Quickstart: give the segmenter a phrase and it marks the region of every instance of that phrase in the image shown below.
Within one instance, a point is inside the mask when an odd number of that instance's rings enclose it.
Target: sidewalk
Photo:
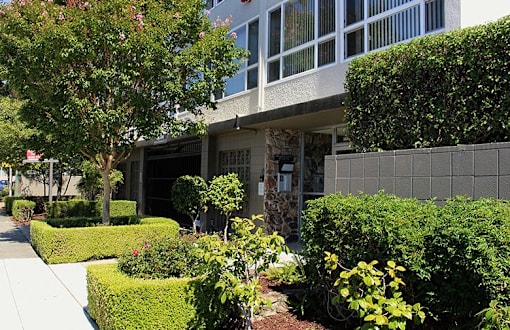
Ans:
[[[28,240],[29,234],[28,226],[24,227],[16,227],[7,215],[0,213],[0,329],[18,330],[16,329],[30,330],[63,329],[61,330],[98,329],[87,313],[86,267],[86,263],[47,265],[36,255]]]

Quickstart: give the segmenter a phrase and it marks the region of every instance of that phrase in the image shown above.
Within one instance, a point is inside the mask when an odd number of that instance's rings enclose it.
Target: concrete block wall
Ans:
[[[498,143],[419,149],[415,149],[329,156],[325,157],[325,194],[340,192],[344,194],[357,194],[361,191],[366,194],[374,194],[381,190],[402,197],[411,197],[423,200],[434,198],[441,201],[460,195],[464,195],[476,199],[483,197],[491,197],[510,200],[510,142]]]

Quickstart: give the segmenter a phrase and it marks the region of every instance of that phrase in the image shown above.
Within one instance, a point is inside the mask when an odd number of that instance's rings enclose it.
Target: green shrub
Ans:
[[[46,263],[78,262],[95,259],[102,259],[120,256],[126,250],[133,250],[145,242],[175,236],[179,233],[179,224],[171,219],[164,221],[160,218],[143,218],[139,225],[82,227],[78,228],[54,228],[42,221],[31,221],[30,231],[32,243],[34,248]]]
[[[87,217],[94,216],[94,204],[89,201],[82,199],[74,199],[66,201],[57,201],[48,203],[48,207],[47,218],[57,218],[80,217]]]
[[[12,214],[13,205],[15,200],[21,200],[25,199],[24,197],[20,196],[5,196],[3,199],[4,202],[7,215],[12,215],[13,213]]]
[[[177,236],[179,237],[165,238],[161,240],[147,242],[142,246],[131,251],[127,251],[118,259],[118,266],[121,271],[131,277],[147,279],[161,279],[175,277],[194,277],[203,273],[203,261],[199,252],[196,238],[192,236]]]
[[[346,89],[349,93],[346,120],[349,126],[351,143],[359,151],[391,150],[412,148],[510,141],[510,121],[508,116],[510,81],[510,58],[507,53],[510,42],[510,15],[493,23],[414,39],[409,42],[396,45],[388,49],[358,57],[351,61],[346,76]]]
[[[465,318],[470,317],[490,304],[491,300],[497,300],[503,304],[510,305],[510,206],[508,202],[492,199],[471,200],[464,197],[457,197],[439,209],[440,224],[431,238],[425,242],[428,262],[433,271],[430,283],[435,310],[448,312],[455,318]]]
[[[355,329],[405,329],[408,322],[412,321],[416,324],[423,324],[425,317],[423,307],[418,303],[411,305],[406,303],[400,290],[405,284],[397,272],[406,271],[404,267],[396,265],[395,261],[388,261],[384,272],[374,267],[379,263],[375,260],[369,263],[361,261],[352,269],[347,269],[338,263],[338,255],[327,253],[325,259],[328,264],[328,269],[335,270],[340,266],[343,270],[334,284],[338,289],[338,294],[332,300],[332,304],[345,304],[346,308],[354,312],[346,318],[357,317],[364,322],[364,326]]]
[[[190,329],[220,329],[220,323],[225,321],[225,316],[220,306],[210,303],[211,292],[209,287],[203,285],[201,278],[179,278],[148,280],[131,278],[121,272],[115,264],[98,264],[87,266],[88,307],[90,316],[96,321],[100,329],[114,330],[143,329],[169,329],[173,330]]]
[[[510,306],[500,305],[498,301],[493,300],[487,308],[479,312],[477,316],[481,321],[477,328],[484,330],[490,330],[494,329],[501,330],[510,330]]]
[[[102,201],[90,201],[82,199],[73,199],[66,201],[49,202],[48,209],[47,218],[57,218],[80,217],[97,217],[102,216]],[[110,217],[112,218],[116,217],[135,216],[137,215],[136,206],[136,201],[116,200],[110,201]]]
[[[123,200],[111,200],[110,203],[110,217],[134,216],[137,215],[136,201]],[[96,201],[95,204],[95,216],[102,216],[103,205],[102,201]]]
[[[327,250],[339,256],[340,262],[348,268],[356,267],[357,260],[379,260],[385,263],[392,259],[407,269],[404,279],[407,285],[403,291],[406,301],[423,303],[443,326],[450,327],[455,325],[473,327],[474,315],[496,299],[508,305],[510,294],[510,212],[508,202],[489,199],[474,201],[460,197],[439,207],[430,202],[421,203],[413,199],[400,198],[380,193],[373,196],[364,195],[354,196],[331,195],[308,202],[307,208],[303,213],[303,227],[304,253],[307,259],[307,274],[311,284],[319,288],[323,286],[322,294],[327,295],[339,273],[328,273],[324,271],[325,261],[322,257]]]
[[[98,217],[85,217],[80,217],[58,218],[51,218],[46,221],[49,225],[55,228],[66,228],[87,227],[91,227],[96,226],[103,225],[102,218]],[[112,217],[109,224],[113,226],[126,225],[139,224],[141,221],[139,217],[135,216],[123,216],[119,217]]]
[[[22,199],[18,199],[13,201],[12,211],[13,215],[14,218],[19,221],[28,221],[32,219],[32,215],[33,215],[36,204],[35,202],[27,200]]]

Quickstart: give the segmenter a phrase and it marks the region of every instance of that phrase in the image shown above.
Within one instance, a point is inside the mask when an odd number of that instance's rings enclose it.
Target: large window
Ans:
[[[335,19],[335,0],[295,0],[284,3],[269,13],[268,44],[268,82],[274,81],[309,70],[335,62],[335,32],[336,28]]]
[[[344,0],[344,59],[378,49],[422,35],[444,29],[444,0]]]
[[[236,46],[249,50],[249,55],[246,62],[243,63],[234,77],[227,79],[224,91],[216,94],[216,99],[220,99],[224,97],[232,95],[251,89],[256,88],[258,84],[259,42],[258,44],[259,31],[259,21],[255,20],[238,28],[231,32],[231,36],[236,37]]]

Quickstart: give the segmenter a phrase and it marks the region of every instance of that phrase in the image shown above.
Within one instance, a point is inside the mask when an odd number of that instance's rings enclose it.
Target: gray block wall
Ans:
[[[402,197],[411,197],[423,200],[434,198],[439,202],[459,195],[463,195],[476,199],[483,197],[491,197],[510,200],[510,142],[498,143],[471,145],[461,145],[449,147],[404,150],[330,156],[325,156],[325,194],[340,192],[344,194],[357,194],[361,192],[368,194],[374,194],[381,190]]]

